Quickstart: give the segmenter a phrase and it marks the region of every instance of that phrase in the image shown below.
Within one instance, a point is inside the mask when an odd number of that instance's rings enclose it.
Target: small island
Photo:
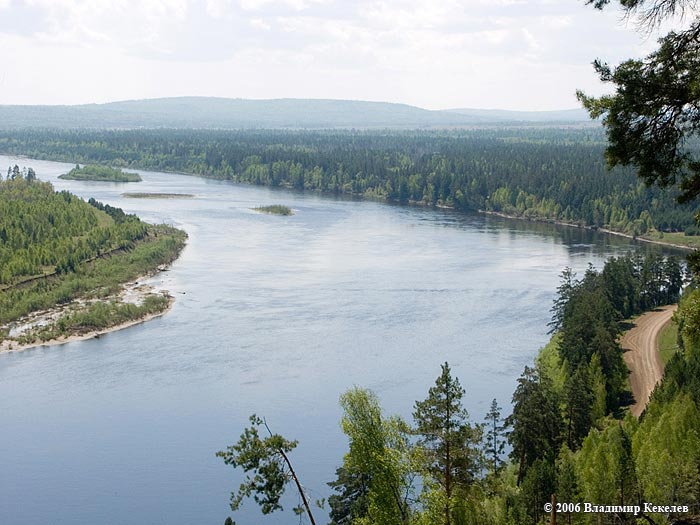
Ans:
[[[58,177],[59,179],[85,181],[118,182],[138,182],[142,181],[141,177],[137,174],[124,172],[120,169],[106,166],[94,165],[86,165],[82,167],[77,165],[71,171]]]
[[[293,211],[290,207],[283,205],[276,204],[274,205],[254,207],[253,210],[258,212],[276,215],[289,216],[293,215]]]
[[[195,196],[192,194],[180,193],[172,193],[150,192],[152,193],[144,192],[126,192],[121,195],[126,198],[149,199],[167,199],[188,198],[192,198]]]

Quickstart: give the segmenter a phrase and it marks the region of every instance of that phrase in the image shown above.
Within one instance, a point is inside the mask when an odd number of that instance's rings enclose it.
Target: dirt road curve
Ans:
[[[634,327],[625,333],[621,341],[621,346],[625,350],[624,359],[630,371],[630,381],[635,404],[630,407],[630,411],[634,416],[638,417],[644,409],[651,393],[663,374],[663,366],[660,359],[658,349],[658,336],[663,327],[671,318],[678,305],[669,305],[641,315],[634,323]]]

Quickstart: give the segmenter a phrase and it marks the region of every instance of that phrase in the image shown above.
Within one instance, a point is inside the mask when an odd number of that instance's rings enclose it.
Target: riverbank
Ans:
[[[274,186],[262,184],[266,187],[292,191],[310,192],[355,200],[368,200],[393,204],[404,204],[458,212],[467,211],[474,211],[510,219],[525,220],[531,222],[581,228],[622,237],[629,239],[685,251],[700,249],[700,236],[687,236],[682,232],[652,232],[646,235],[634,235],[605,228],[585,225],[580,222],[571,222],[541,217],[528,217],[487,210],[461,210],[450,205],[438,203],[433,204],[420,201],[412,200],[402,203],[388,200],[384,192],[344,192],[326,191],[319,189],[297,189],[291,183],[283,181]],[[232,175],[225,175],[218,173],[206,173],[184,166],[177,170],[159,166],[150,166],[146,163],[135,161],[130,164],[129,169],[154,170],[158,172],[186,175],[221,181],[227,181],[239,184],[255,185]],[[36,151],[32,153],[32,158],[60,162],[75,162],[74,156],[47,154]],[[10,152],[5,153],[22,159],[28,157]]]
[[[694,245],[700,243],[700,237],[697,241],[691,242],[686,245],[656,239],[652,239],[641,236],[636,236],[608,229],[584,225],[580,223],[574,223],[551,219],[525,217],[505,214],[505,213],[487,210],[478,210],[479,213],[514,220],[522,220],[531,222],[576,228],[608,234],[628,239],[667,247],[685,251],[691,251],[695,249]]]
[[[171,309],[174,303],[174,297],[160,285],[144,284],[142,280],[150,276],[145,276],[141,279],[124,284],[119,292],[102,299],[77,299],[68,304],[34,312],[14,322],[0,326],[0,330],[6,331],[9,335],[0,342],[0,353],[21,351],[41,346],[51,346],[64,344],[76,341],[90,339],[146,322],[163,315]],[[131,316],[107,319],[104,325],[85,323],[78,325],[70,325],[70,320],[89,318],[95,309],[103,309],[105,304],[118,308],[124,308]]]
[[[145,276],[152,276],[165,268],[178,257],[185,244],[187,233],[170,226],[148,224],[120,209],[91,200],[87,202],[66,192],[56,192],[49,183],[21,177],[0,182],[0,231],[9,232],[11,250],[0,250],[0,351],[66,342],[75,338],[92,337],[113,329],[130,325],[161,314],[171,306],[172,298],[168,292],[141,283]],[[21,217],[21,222],[11,220],[17,216]]]

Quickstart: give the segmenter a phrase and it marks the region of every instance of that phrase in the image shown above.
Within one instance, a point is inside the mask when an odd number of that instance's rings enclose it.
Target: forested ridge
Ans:
[[[7,179],[0,178],[0,326],[0,341],[8,336],[7,325],[33,312],[67,304],[76,299],[109,299],[122,283],[151,271],[175,258],[184,244],[185,233],[164,225],[150,225],[118,208],[103,204],[92,199],[86,202],[66,191],[55,192],[50,183],[38,181],[34,169],[9,168]],[[74,321],[79,318],[78,328],[99,325],[103,327],[164,308],[168,300],[153,298],[141,307],[111,304],[111,310],[103,308],[98,304],[90,304],[86,311],[72,312]],[[20,343],[27,343],[38,337],[43,340],[70,332],[70,315],[56,323],[58,330],[51,326],[42,332],[25,337]]]
[[[124,214],[121,210],[92,201],[93,207],[66,191],[55,192],[51,184],[22,177],[16,166],[8,180],[0,180],[0,285],[7,285],[25,278],[52,272],[64,273],[75,270],[78,264],[112,250],[131,246],[147,234],[147,225],[133,215]]]
[[[647,188],[630,169],[618,168],[611,173],[606,167],[603,153],[606,143],[603,132],[595,128],[536,129],[526,128],[506,128],[452,131],[233,131],[189,130],[69,131],[43,130],[0,131],[0,152],[81,163],[100,163],[118,167],[181,172],[240,182],[381,199],[393,202],[452,207],[459,210],[487,210],[522,217],[562,221],[593,227],[604,227],[638,236],[652,231],[698,233],[693,214],[698,208],[676,204],[677,189]]]

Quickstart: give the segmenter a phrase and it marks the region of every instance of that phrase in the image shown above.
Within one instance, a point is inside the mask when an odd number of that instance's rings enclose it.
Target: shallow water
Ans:
[[[347,447],[339,426],[338,396],[355,384],[375,390],[387,412],[410,416],[415,399],[423,399],[440,371],[440,364],[447,360],[467,391],[465,402],[473,420],[481,422],[493,397],[507,407],[518,376],[548,338],[546,324],[561,270],[568,265],[581,272],[591,262],[598,267],[606,257],[637,248],[627,240],[574,229],[436,210],[336,199],[178,175],[140,171],[144,182],[119,184],[57,180],[73,165],[0,156],[0,169],[14,163],[34,167],[40,178],[86,198],[91,196],[148,220],[173,224],[189,232],[188,246],[170,270],[151,280],[164,283],[177,299],[171,312],[159,319],[96,339],[0,356],[0,524],[60,523],[150,523],[185,524],[222,523],[228,514],[228,494],[240,481],[240,475],[213,455],[236,440],[252,412],[265,416],[273,430],[301,442],[291,457],[313,500],[324,496]],[[263,518],[251,501],[234,517],[240,525],[299,522],[290,512]],[[125,192],[194,193],[191,199],[133,199],[120,196]],[[289,217],[260,214],[250,208],[277,203],[289,205],[296,213]],[[321,524],[327,512],[318,511]]]

